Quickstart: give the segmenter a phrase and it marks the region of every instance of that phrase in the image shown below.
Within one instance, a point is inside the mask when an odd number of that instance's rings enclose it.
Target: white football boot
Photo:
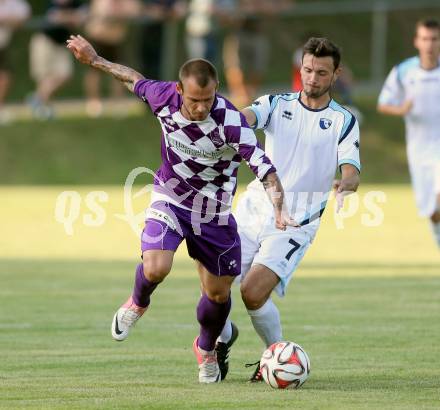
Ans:
[[[130,330],[147,309],[135,305],[132,299],[132,296],[130,296],[126,303],[123,304],[114,315],[111,328],[111,332],[113,339],[117,341],[121,341],[125,340],[128,336]]]

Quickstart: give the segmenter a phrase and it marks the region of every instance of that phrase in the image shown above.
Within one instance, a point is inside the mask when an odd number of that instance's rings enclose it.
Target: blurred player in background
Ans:
[[[378,111],[385,114],[405,117],[405,121],[408,163],[417,205],[421,216],[429,218],[436,243],[440,248],[440,133],[439,129],[440,111],[440,24],[437,20],[427,19],[418,22],[416,26],[414,45],[420,55],[405,60],[393,68],[387,78],[379,97],[378,106]]]
[[[224,71],[230,97],[234,104],[240,107],[245,107],[255,98],[258,90],[261,86],[269,64],[271,44],[268,34],[272,25],[276,24],[277,19],[273,19],[294,8],[294,0],[229,0],[230,6],[236,9],[224,21],[229,27],[229,31],[224,40],[223,53]]]
[[[218,56],[219,40],[218,39],[222,25],[227,24],[233,17],[237,10],[236,0],[191,0],[188,4],[188,11],[185,23],[187,54],[189,58],[203,58],[211,62],[216,62]]]
[[[286,202],[291,215],[301,224],[299,228],[288,227],[285,231],[278,231],[274,229],[269,205],[263,194],[262,185],[257,181],[253,181],[239,200],[235,213],[242,245],[242,271],[241,294],[254,328],[265,344],[264,349],[274,343],[284,340],[277,306],[272,301],[271,294],[274,290],[280,296],[284,296],[288,283],[315,236],[333,183],[337,201],[341,207],[343,195],[356,191],[360,182],[359,131],[357,120],[351,113],[333,100],[329,93],[340,72],[340,49],[326,38],[310,38],[303,47],[301,72],[302,88],[301,92],[262,96],[243,112],[250,126],[255,129],[261,129],[265,131],[267,153],[277,168],[283,185],[286,190]],[[262,381],[259,363],[257,367],[250,381]],[[341,172],[341,179],[333,181],[337,165]],[[229,332],[230,323],[228,318],[224,331]],[[220,340],[227,344],[223,331]]]
[[[236,276],[240,274],[241,258],[240,240],[235,220],[230,211],[232,199],[236,189],[237,170],[243,157],[254,173],[263,183],[266,190],[273,193],[271,200],[275,208],[275,223],[278,229],[286,229],[287,224],[295,224],[283,211],[283,190],[274,168],[262,149],[258,145],[254,132],[247,125],[244,117],[226,100],[216,93],[218,82],[216,69],[210,62],[200,59],[190,60],[180,68],[178,83],[149,80],[130,68],[109,62],[98,55],[91,45],[82,36],[71,36],[67,46],[79,61],[112,75],[123,83],[149,106],[161,125],[163,133],[162,142],[162,164],[155,179],[154,190],[143,233],[141,246],[143,262],[137,266],[133,293],[126,303],[120,307],[114,316],[111,331],[114,339],[121,341],[127,337],[130,329],[147,309],[150,303],[150,296],[171,270],[174,254],[182,240],[186,239],[189,255],[198,261],[202,293],[197,309],[197,318],[200,324],[200,335],[194,340],[193,349],[199,365],[199,381],[203,383],[219,382],[222,378],[215,349],[216,340],[224,326],[231,307],[230,286]]]
[[[229,95],[234,104],[242,108],[251,102],[256,95],[257,90],[261,85],[266,70],[269,57],[269,44],[268,39],[264,32],[264,28],[267,17],[268,9],[276,7],[277,2],[269,2],[266,0],[236,0],[236,12],[232,14],[233,20],[231,27],[233,28],[226,37],[224,41],[223,56],[225,77],[227,82]]]
[[[0,0],[0,124],[5,123],[9,120],[9,113],[4,111],[3,106],[10,84],[11,72],[11,68],[8,56],[9,52],[9,46],[11,42],[13,31],[30,16],[30,8],[28,4],[25,0]]]

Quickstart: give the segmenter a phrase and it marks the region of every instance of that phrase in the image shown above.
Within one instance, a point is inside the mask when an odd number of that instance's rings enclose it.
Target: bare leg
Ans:
[[[437,209],[431,216],[431,221],[434,223],[440,223],[440,194],[438,194],[437,197]]]
[[[247,105],[248,97],[243,76],[243,72],[240,68],[240,62],[238,50],[239,45],[237,36],[231,35],[224,40],[223,55],[225,69],[224,70],[230,98],[238,107]]]
[[[431,228],[435,239],[439,248],[440,248],[440,194],[438,194],[437,199],[437,210],[432,214],[430,218],[431,224]]]
[[[89,69],[86,73],[84,78],[84,82],[85,92],[87,100],[86,107],[87,114],[92,117],[98,117],[102,112],[102,103],[100,99],[100,83],[101,75],[98,71],[93,69]]]
[[[55,77],[51,76],[44,79],[38,84],[36,93],[40,100],[45,104],[47,104],[51,98],[55,93],[57,91],[69,80],[69,77]]]
[[[9,122],[11,118],[10,113],[4,110],[3,109],[4,104],[9,87],[10,83],[10,76],[8,72],[6,71],[0,71],[0,124],[4,124]]]
[[[111,84],[111,98],[113,98],[117,99],[123,97],[125,92],[125,89],[121,83],[121,82],[118,81],[114,79],[112,79]]]
[[[246,86],[246,95],[248,99],[247,104],[253,101],[255,98],[262,81],[262,77],[259,73],[254,73],[249,75],[248,80]]]
[[[96,100],[100,98],[100,81],[101,75],[97,70],[93,69],[88,69],[85,74],[84,79],[85,94],[88,100],[94,99]]]
[[[10,82],[10,76],[9,72],[5,71],[0,71],[0,109],[3,105],[9,88]]]

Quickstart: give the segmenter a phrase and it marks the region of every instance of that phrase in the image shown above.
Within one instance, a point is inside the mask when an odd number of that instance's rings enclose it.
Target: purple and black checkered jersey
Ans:
[[[249,128],[243,115],[226,99],[217,94],[208,117],[202,121],[189,121],[180,112],[182,99],[176,88],[176,83],[147,80],[137,81],[134,91],[150,108],[161,124],[162,132],[161,148],[162,164],[157,172],[157,177],[154,182],[156,193],[160,193],[162,199],[191,210],[200,209],[200,202],[203,198],[203,210],[210,213],[229,212],[236,186],[237,172],[242,158],[246,161],[253,172],[260,180],[276,170],[261,148],[253,131]]]

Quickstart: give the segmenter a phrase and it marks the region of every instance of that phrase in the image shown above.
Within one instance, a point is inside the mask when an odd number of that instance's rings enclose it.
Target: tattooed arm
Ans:
[[[82,63],[90,66],[110,74],[115,78],[120,81],[133,93],[136,82],[145,78],[140,73],[128,67],[114,63],[108,61],[98,55],[92,45],[80,35],[75,36],[71,35],[69,40],[67,40],[67,47],[74,55],[76,59]]]
[[[299,226],[293,219],[291,219],[286,209],[284,199],[284,191],[280,180],[278,176],[275,172],[273,172],[266,175],[262,181],[264,188],[272,203],[274,207],[275,217],[275,224],[277,228],[281,230],[285,230],[287,226]]]

